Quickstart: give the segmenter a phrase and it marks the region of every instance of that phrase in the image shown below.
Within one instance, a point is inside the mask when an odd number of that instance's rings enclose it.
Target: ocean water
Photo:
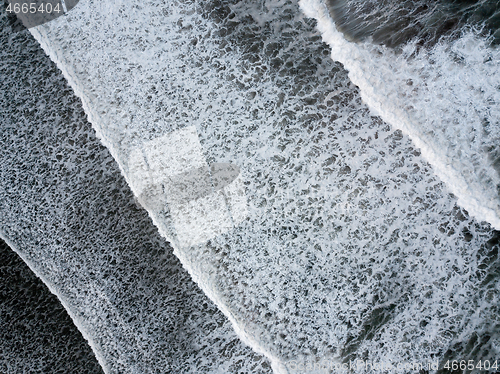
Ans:
[[[382,44],[391,48],[398,48],[411,41],[416,42],[420,46],[431,47],[444,38],[459,38],[465,29],[475,29],[482,37],[491,37],[490,43],[495,46],[500,40],[500,6],[496,0],[464,0],[416,1],[394,1],[390,0],[372,1],[357,1],[327,0],[323,3],[328,7],[329,13],[337,29],[344,33],[347,38],[358,42],[368,40],[376,44]]]
[[[500,53],[497,46],[500,14],[496,2],[438,2],[419,15],[412,12],[426,2],[414,4],[415,8],[405,3],[398,4],[388,2],[385,14],[382,4],[360,11],[359,17],[367,16],[359,29],[352,30],[348,23],[337,29],[333,19],[343,14],[335,8],[322,2],[305,0],[300,3],[303,10],[309,15],[317,18],[324,39],[332,48],[332,58],[342,62],[348,70],[351,81],[360,88],[363,99],[375,113],[396,128],[403,130],[422,151],[425,159],[432,164],[436,172],[458,199],[460,205],[479,220],[490,222],[495,229],[500,229],[500,178],[499,155],[500,133],[499,127],[500,77],[499,73]],[[411,32],[397,25],[394,8],[406,7],[409,14],[405,17],[406,23],[419,25],[415,32]],[[442,29],[426,25],[430,22],[440,27],[452,19],[455,23],[453,27]],[[390,31],[396,27],[402,31],[391,41],[382,35],[395,35]],[[348,42],[354,38],[359,39],[358,43]],[[359,6],[359,2],[352,2],[350,6]],[[388,25],[386,30],[379,24]]]
[[[2,373],[41,373],[46,372],[64,374],[68,373],[99,374],[103,372],[92,351],[55,295],[51,294],[47,287],[43,283],[28,267],[18,255],[8,247],[4,241],[0,241],[0,254],[1,258],[0,267],[0,293],[1,297],[0,310],[0,338],[2,349],[2,357],[0,361],[0,369]]]
[[[13,34],[0,26],[0,234],[11,248],[2,248],[1,258],[0,343],[0,372],[7,374],[90,373],[272,373],[268,362],[240,341],[226,318],[196,285],[173,254],[171,246],[161,238],[147,214],[138,204],[109,152],[98,140],[77,98],[54,63],[44,53],[28,31]],[[48,288],[38,284],[43,281]]]
[[[466,3],[442,2],[417,12],[408,2],[393,4],[413,27],[392,37],[400,13],[388,13],[391,3],[350,2],[292,1],[112,1],[104,3],[83,0],[66,16],[29,30],[69,82],[99,139],[109,150],[129,187],[193,280],[226,317],[241,341],[258,353],[259,368],[266,369],[265,356],[275,373],[336,372],[321,365],[361,360],[372,363],[437,363],[439,368],[422,372],[442,372],[447,360],[495,360],[499,355],[499,224],[498,121],[499,77],[495,9],[477,19],[490,2],[467,10]],[[152,320],[142,335],[122,335],[127,319],[112,323],[122,315],[133,315],[148,307],[148,300],[142,300],[126,305],[96,332],[91,323],[84,328],[88,334],[107,334],[106,345],[92,345],[104,368],[110,372],[175,372],[165,362],[154,360],[166,331],[155,332],[165,320]],[[222,189],[210,191],[210,165],[233,164],[240,174]],[[75,307],[100,313],[109,309],[97,293],[85,292],[84,283],[75,286]],[[258,371],[250,366],[252,355],[228,353],[231,368],[198,367],[198,372]],[[82,277],[96,273],[114,275],[97,261],[79,271]],[[153,349],[146,363],[133,348],[142,338]],[[186,177],[185,191],[209,191],[191,200],[179,192],[179,176]],[[122,295],[115,287],[122,281],[116,280],[105,295],[120,305]],[[131,218],[119,216],[134,233],[145,230]],[[165,280],[151,277],[155,296]],[[103,246],[95,259],[107,258],[109,249]],[[373,372],[366,366],[356,366],[351,372]],[[140,266],[133,261],[120,274]],[[158,253],[152,253],[143,263],[154,262]],[[439,28],[442,19],[455,20]],[[217,353],[198,351],[198,357]],[[97,232],[104,219],[94,226]]]

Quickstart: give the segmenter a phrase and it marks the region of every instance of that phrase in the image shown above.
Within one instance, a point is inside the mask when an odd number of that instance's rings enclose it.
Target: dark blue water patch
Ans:
[[[57,298],[29,268],[22,260],[4,241],[0,240],[0,343],[2,347],[2,355],[0,355],[0,372],[8,374],[21,373],[44,373],[65,374],[69,373],[94,374],[103,373],[91,349]]]
[[[433,45],[443,37],[457,37],[465,28],[470,27],[481,30],[482,35],[491,37],[491,44],[496,45],[500,43],[500,2],[496,0],[442,0],[438,1],[424,0],[415,1],[411,0],[384,0],[380,1],[350,0],[327,0],[330,13],[337,27],[349,39],[353,41],[360,41],[371,40],[375,43],[395,48],[412,40],[417,40],[419,45],[429,47]]]

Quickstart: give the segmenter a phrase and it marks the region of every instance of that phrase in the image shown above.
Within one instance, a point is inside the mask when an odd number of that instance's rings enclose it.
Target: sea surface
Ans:
[[[345,1],[323,0],[195,1],[82,1],[68,14],[43,25],[16,34],[5,21],[2,30],[2,83],[0,117],[2,147],[9,150],[0,161],[1,234],[58,297],[92,348],[105,373],[260,373],[329,373],[355,360],[375,364],[422,363],[422,373],[441,372],[449,360],[500,361],[499,279],[500,197],[500,97],[499,4],[494,1]],[[202,197],[184,196],[201,188],[196,177],[214,165],[234,164],[239,176]],[[373,373],[367,365],[356,365],[351,373]]]

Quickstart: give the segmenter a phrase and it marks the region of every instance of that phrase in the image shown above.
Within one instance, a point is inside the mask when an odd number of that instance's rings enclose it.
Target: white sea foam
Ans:
[[[393,126],[404,131],[422,151],[423,157],[432,164],[436,172],[458,198],[458,203],[479,220],[490,222],[496,229],[500,229],[500,170],[495,170],[493,158],[498,158],[500,139],[500,50],[488,47],[487,41],[470,30],[457,40],[443,41],[430,50],[416,50],[415,44],[410,42],[400,55],[385,47],[373,45],[369,42],[357,43],[347,41],[337,29],[324,3],[320,0],[301,0],[300,5],[305,14],[316,19],[324,40],[332,49],[332,58],[344,64],[352,81],[360,88],[363,99],[373,111]]]
[[[430,361],[442,357],[451,344],[466,341],[478,333],[495,335],[488,321],[495,321],[499,295],[495,287],[498,281],[493,277],[491,290],[481,289],[481,283],[491,275],[491,233],[461,210],[408,138],[368,112],[342,66],[332,62],[311,21],[303,18],[295,1],[241,1],[229,7],[217,2],[163,1],[101,2],[84,0],[66,16],[31,31],[64,74],[81,100],[93,126],[118,163],[126,179],[137,194],[140,188],[136,149],[146,152],[148,144],[191,125],[195,128],[206,164],[233,163],[242,171],[235,183],[244,184],[247,207],[234,223],[241,222],[207,242],[186,248],[178,245],[174,251],[193,278],[226,315],[241,338],[272,361],[276,372],[292,371],[287,363],[303,364],[325,360],[335,362],[356,357],[375,362]],[[175,225],[170,217],[149,200],[144,204],[162,235],[175,243]],[[355,60],[370,58],[369,52],[350,48]],[[162,160],[179,151],[171,145],[163,150]],[[334,39],[340,47],[349,45],[340,38]]]
[[[243,184],[233,181],[219,190],[213,191],[213,184],[209,166],[204,157],[195,126],[189,126],[150,141],[131,151],[128,163],[132,189],[143,206],[149,211],[170,218],[173,231],[169,237],[179,247],[188,247],[205,242],[233,228],[233,218],[238,224],[245,218],[247,213],[245,193]]]
[[[266,359],[257,355],[240,341],[229,322],[194,283],[172,252],[172,248],[160,236],[145,211],[139,207],[108,150],[100,144],[82,109],[81,104],[55,66],[28,32],[12,34],[4,13],[0,14],[0,197],[0,234],[58,298],[92,348],[105,373],[268,373],[272,370]],[[13,329],[2,333],[1,373],[40,372],[95,372],[96,365],[86,366],[68,335],[65,326],[58,326],[60,309],[52,310],[37,302],[41,294],[28,288],[17,288],[14,284],[6,304],[1,307],[2,324],[12,323]],[[45,315],[51,322],[45,338],[61,333],[55,340],[65,340],[70,345],[53,351],[53,341],[42,345],[37,332],[28,331],[15,336],[10,334],[18,328],[27,328],[8,309],[24,306],[29,298],[34,304],[26,306],[32,311],[21,310],[17,312]],[[225,164],[218,164],[211,176],[216,178],[218,191],[232,187],[228,194],[239,190],[237,181],[227,184],[236,175],[220,172],[229,169]],[[18,270],[3,262],[1,270],[9,272],[7,279],[19,278]],[[30,322],[30,328],[47,328],[36,319]],[[34,339],[26,344],[24,340],[32,335]],[[11,299],[17,293],[21,300]],[[28,299],[21,295],[28,292]]]

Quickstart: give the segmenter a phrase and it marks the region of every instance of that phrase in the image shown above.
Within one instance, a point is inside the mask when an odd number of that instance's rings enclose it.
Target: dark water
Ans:
[[[467,26],[482,30],[483,35],[491,36],[491,43],[495,45],[500,44],[500,2],[496,0],[443,0],[439,1],[423,0],[379,0],[328,0],[327,2],[332,16],[338,28],[348,37],[353,40],[360,41],[371,39],[375,44],[381,44],[391,47],[396,47],[411,40],[417,40],[420,45],[431,46],[437,42],[440,38],[458,36],[463,29]]]
[[[6,374],[28,373],[33,374],[43,373],[60,374],[76,373],[87,374],[102,374],[102,370],[86,340],[82,336],[55,295],[51,293],[47,287],[28,267],[22,260],[4,241],[0,240],[0,344],[2,353],[0,357],[0,372]]]

